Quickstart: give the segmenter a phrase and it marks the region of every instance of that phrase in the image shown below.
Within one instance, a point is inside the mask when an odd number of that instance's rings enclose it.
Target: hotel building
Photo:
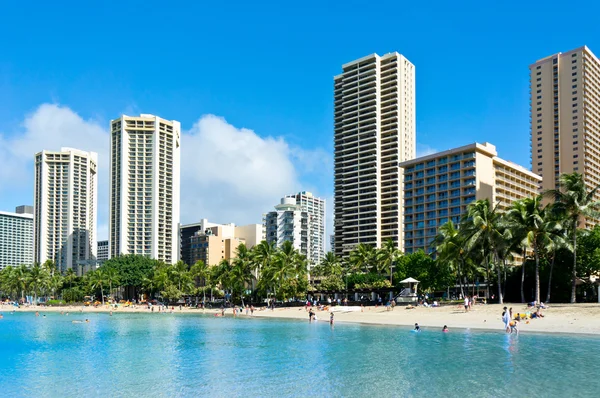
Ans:
[[[532,170],[543,177],[541,189],[545,190],[557,188],[560,174],[577,172],[582,174],[589,190],[600,185],[600,61],[587,47],[583,46],[565,53],[558,53],[539,60],[530,66],[530,100],[531,150]],[[588,219],[587,227],[591,227],[594,223]],[[596,199],[600,201],[600,191]]]
[[[97,153],[62,147],[60,152],[43,151],[35,155],[34,216],[34,262],[43,263],[47,260],[52,260],[60,272],[72,268],[78,271],[96,261],[97,186]]]
[[[402,184],[397,163],[415,158],[416,143],[415,112],[415,67],[403,56],[395,52],[381,56],[373,54],[342,65],[343,73],[334,77],[334,215],[335,254],[345,256],[360,243],[380,247],[383,242],[392,239],[402,249]]]
[[[19,206],[14,213],[0,211],[0,270],[8,266],[32,265],[34,260],[33,251],[33,212],[31,206]]]
[[[438,232],[439,227],[449,221],[458,222],[467,209],[467,205],[475,200],[486,199],[500,211],[506,211],[515,200],[536,196],[542,178],[527,169],[498,157],[495,146],[488,143],[474,143],[401,163],[404,175],[404,244],[406,253],[413,253],[419,250],[431,252],[435,249],[430,245]]]
[[[210,227],[203,231],[196,232],[190,239],[190,265],[193,265],[196,261],[201,261],[210,266],[218,265],[221,260],[231,260],[236,257],[237,249],[240,244],[245,244],[245,240],[234,236],[235,227],[232,223],[227,225],[215,225]]]
[[[143,114],[138,117],[124,116],[111,121],[110,176],[109,253],[111,258],[124,254],[133,254],[142,255],[169,263],[175,263],[179,257],[180,177],[180,123],[176,121],[169,121],[153,115]]]
[[[98,241],[97,244],[97,258],[98,262],[103,262],[109,259],[109,244],[108,240],[104,240],[102,241]]]
[[[309,256],[314,264],[318,264],[325,257],[326,241],[326,228],[325,224],[326,206],[326,200],[316,197],[310,192],[304,191],[296,194],[287,196],[296,200],[296,204],[300,206],[308,215],[308,226],[309,230],[308,234],[309,238],[308,245]]]

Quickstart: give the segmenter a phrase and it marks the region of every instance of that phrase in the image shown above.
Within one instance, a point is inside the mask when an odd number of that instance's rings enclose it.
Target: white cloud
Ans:
[[[308,150],[289,146],[283,138],[261,137],[253,131],[228,124],[224,119],[213,115],[205,115],[200,118],[189,131],[183,131],[181,161],[181,222],[186,223],[205,218],[215,222],[233,222],[239,225],[262,222],[262,214],[272,209],[283,195],[311,189],[300,182],[307,176],[328,182],[319,186],[330,186],[332,157],[321,149]],[[85,120],[68,107],[52,104],[43,104],[25,118],[21,129],[9,136],[0,134],[0,193],[0,197],[11,195],[22,198],[33,198],[33,158],[35,153],[44,149],[57,150],[64,146],[98,152],[99,158],[98,239],[106,239],[108,235],[108,208],[109,136],[106,123],[94,120]],[[328,236],[331,232],[330,215],[333,201],[328,201]]]
[[[440,151],[430,146],[425,144],[421,144],[417,143],[416,150],[416,157],[418,158],[420,157],[430,155],[438,152]]]

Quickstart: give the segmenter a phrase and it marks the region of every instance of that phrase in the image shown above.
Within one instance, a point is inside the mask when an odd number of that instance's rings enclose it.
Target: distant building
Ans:
[[[97,153],[62,147],[60,152],[44,151],[35,154],[34,219],[34,261],[40,263],[51,260],[61,272],[71,268],[79,272],[91,261],[96,260],[97,186]]]
[[[429,252],[434,250],[431,244],[440,226],[450,221],[458,223],[462,215],[466,212],[468,204],[476,200],[486,199],[500,211],[506,211],[515,200],[536,196],[542,178],[523,167],[499,158],[495,146],[489,143],[467,145],[400,163],[404,176],[404,245],[406,253],[413,253],[418,250]]]
[[[221,226],[213,226],[208,228],[204,231],[198,231],[190,239],[190,266],[198,261],[202,261],[206,264],[210,266],[218,265],[221,260],[230,260],[236,258],[236,251],[239,245],[245,243],[244,239],[237,238],[233,235],[234,229],[234,225],[223,225]]]
[[[20,213],[19,209],[25,207],[20,205],[15,213],[0,211],[0,270],[8,266],[32,265],[34,260],[33,251],[33,214],[29,213]],[[30,208],[33,206],[25,206]]]
[[[29,205],[20,205],[22,206],[17,206],[15,212],[18,214],[29,214],[33,215],[33,210],[34,210],[33,206]]]
[[[331,245],[330,251],[334,253],[335,253],[335,235],[333,234],[331,235],[330,236],[330,247]]]
[[[263,224],[251,224],[243,226],[237,226],[233,223],[227,224],[221,224],[210,222],[205,218],[196,223],[181,225],[179,234],[180,236],[181,258],[187,265],[192,265],[199,259],[209,258],[199,254],[199,244],[206,246],[210,239],[198,238],[204,235],[212,237],[218,236],[224,239],[232,239],[232,247],[237,248],[238,243],[243,243],[250,249],[259,243],[263,238]],[[234,257],[234,254],[222,257],[230,259]],[[216,254],[211,260],[216,259]],[[212,241],[217,242],[213,238]]]
[[[314,196],[311,192],[304,191],[288,196],[296,199],[296,204],[300,206],[302,210],[308,213],[308,247],[309,257],[314,264],[318,264],[324,258],[326,249],[326,227],[325,220],[326,210],[326,200]]]
[[[270,212],[265,215],[264,222],[267,242],[274,243],[276,247],[281,247],[285,241],[289,241],[293,244],[294,248],[307,257],[310,264],[314,264],[314,261],[309,250],[309,215],[307,211],[303,210],[301,206],[296,204],[296,199],[293,197],[283,197],[279,205],[275,206],[275,211]]]
[[[97,261],[99,262],[103,262],[109,259],[109,245],[108,240],[104,240],[102,241],[98,241],[97,244]]]
[[[110,122],[111,141],[110,152],[110,180],[109,249],[111,258],[123,254],[133,254],[142,255],[171,264],[179,260],[180,180],[180,122],[172,120],[166,120],[153,115],[143,114],[135,117],[124,115]]]

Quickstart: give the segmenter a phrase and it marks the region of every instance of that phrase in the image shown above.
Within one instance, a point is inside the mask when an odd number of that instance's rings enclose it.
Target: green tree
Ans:
[[[440,227],[438,234],[433,241],[436,248],[439,263],[444,263],[448,264],[456,269],[456,275],[458,279],[461,294],[464,298],[465,293],[463,286],[463,273],[465,269],[465,263],[468,257],[468,253],[465,247],[465,238],[456,227],[454,223],[450,220],[445,224]]]
[[[95,290],[100,289],[101,295],[101,300],[103,307],[105,303],[104,298],[103,289],[106,283],[105,275],[103,269],[99,268],[86,274],[88,282],[90,287]]]
[[[199,282],[202,282],[203,290],[202,288],[203,294],[203,303],[207,302],[206,301],[206,287],[208,283],[210,275],[210,271],[208,267],[203,261],[199,260],[190,268],[190,273],[191,277],[195,279]]]
[[[350,252],[349,257],[349,261],[352,265],[352,268],[359,270],[363,272],[368,273],[375,264],[376,262],[376,254],[375,250],[372,246],[360,243]]]
[[[34,303],[37,304],[38,294],[39,296],[40,291],[46,287],[50,276],[48,272],[37,263],[30,269],[28,277],[30,284],[31,289],[34,295]]]
[[[400,254],[401,254],[397,246],[397,243],[390,239],[383,244],[383,246],[381,249],[377,250],[375,263],[377,267],[377,272],[382,275],[389,271],[390,284],[394,283],[393,282],[392,278],[392,269],[394,264],[397,260]]]
[[[559,219],[563,219],[572,240],[573,257],[571,289],[571,303],[576,303],[577,261],[577,231],[579,223],[583,221],[586,217],[595,218],[599,217],[600,202],[595,199],[598,188],[598,186],[588,191],[586,184],[582,175],[578,173],[562,174],[559,181],[559,189],[548,190],[545,195],[554,198],[554,204],[552,208],[555,214]]]
[[[325,256],[321,262],[318,267],[318,272],[319,276],[329,277],[330,276],[338,276],[342,275],[342,266],[339,258],[332,252],[327,252]]]

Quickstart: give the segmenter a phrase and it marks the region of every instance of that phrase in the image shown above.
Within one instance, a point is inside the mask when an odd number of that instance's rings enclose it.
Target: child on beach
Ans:
[[[518,329],[517,327],[519,322],[515,320],[514,320],[512,321],[511,321],[509,325],[510,325],[510,332],[512,335],[513,331],[518,335]]]

